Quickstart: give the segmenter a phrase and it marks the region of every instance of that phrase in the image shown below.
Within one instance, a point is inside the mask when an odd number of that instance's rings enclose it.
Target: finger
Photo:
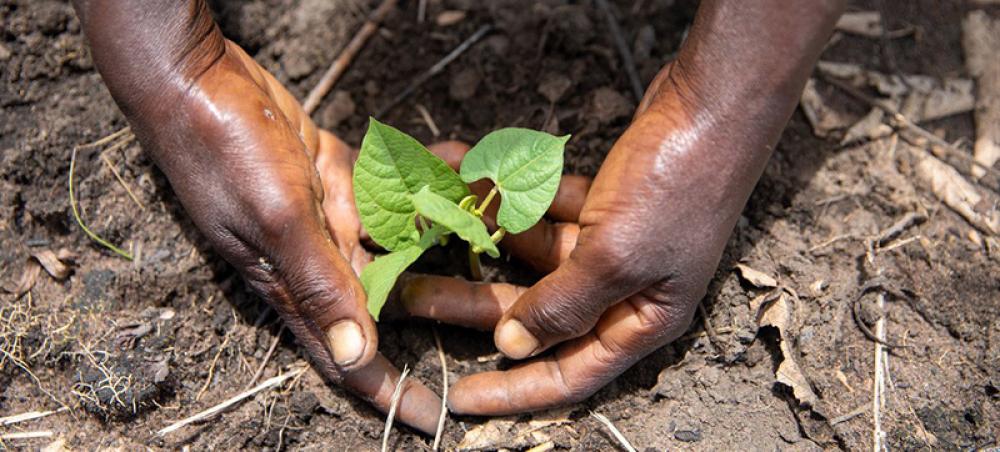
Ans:
[[[541,273],[549,273],[558,268],[561,263],[568,259],[572,251],[576,246],[580,228],[576,223],[550,223],[543,220],[526,231],[519,234],[512,234],[504,237],[500,244],[515,257],[524,261]]]
[[[402,281],[403,286],[399,297],[399,301],[406,313],[412,316],[432,319],[455,325],[482,330],[492,330],[502,315],[527,288],[503,283],[475,283],[452,277],[425,275],[415,275]]]
[[[548,216],[554,220],[562,222],[577,222],[592,181],[589,177],[573,175],[563,175],[557,192],[547,212]],[[454,170],[459,171],[462,160],[470,148],[467,144],[459,141],[446,141],[430,145],[428,149],[451,166]],[[485,197],[493,186],[488,181],[477,181],[472,184],[472,190],[481,200]],[[497,207],[492,207],[486,213],[494,218]],[[496,202],[494,206],[500,206]]]
[[[603,315],[593,331],[563,345],[552,355],[503,371],[481,373],[460,379],[448,393],[449,410],[456,414],[477,415],[504,415],[546,409],[579,402],[593,394],[646,355],[680,336],[690,322],[693,311],[689,303],[670,305],[645,296],[636,296],[611,308]]]
[[[508,310],[498,324],[494,334],[497,348],[510,358],[521,359],[535,355],[560,342],[581,336],[591,330],[608,307],[650,285],[651,281],[641,281],[634,278],[629,266],[630,261],[612,248],[616,244],[587,242],[581,233],[580,241],[583,245],[577,247],[563,263],[533,286]],[[589,229],[584,233],[591,233],[595,229]]]
[[[352,178],[352,150],[348,145],[332,134],[324,130],[319,130],[318,150],[314,159],[324,193],[322,207],[327,227],[341,253],[350,263],[356,274],[360,274],[362,268],[371,261],[371,257],[361,244],[361,223],[354,201]]]
[[[369,364],[346,375],[342,385],[371,403],[384,414],[389,411],[392,400],[392,396],[399,381],[400,373],[383,355],[379,354]],[[415,379],[409,377],[404,384],[395,415],[396,420],[428,434],[434,434],[441,411],[441,399],[432,391]]]
[[[571,222],[575,223],[579,221],[579,216],[588,193],[592,182],[592,178],[584,176],[574,175],[563,175],[553,202],[547,212],[547,216],[555,221],[564,222]]]
[[[256,196],[242,207],[249,215],[251,226],[237,225],[248,229],[236,235],[246,245],[238,260],[247,282],[273,305],[329,378],[338,381],[343,372],[364,366],[374,357],[377,346],[377,331],[367,310],[364,292],[352,268],[333,242],[323,222],[319,205],[309,192],[279,184],[266,184],[266,196]]]

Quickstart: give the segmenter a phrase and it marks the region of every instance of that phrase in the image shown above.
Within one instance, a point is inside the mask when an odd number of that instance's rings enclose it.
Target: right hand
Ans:
[[[361,226],[353,200],[351,170],[356,152],[329,132],[319,130],[285,88],[236,45],[220,36],[203,2],[194,2],[195,13],[176,36],[156,37],[164,42],[176,37],[175,48],[149,50],[150,38],[132,29],[113,36],[103,34],[110,24],[140,25],[115,17],[140,4],[121,4],[122,8],[83,2],[77,4],[93,49],[94,59],[116,101],[126,115],[139,141],[165,174],[186,211],[217,252],[238,270],[249,286],[273,306],[310,355],[317,370],[387,412],[399,375],[398,370],[377,352],[377,330],[367,310],[365,294],[356,274],[372,258],[360,244]],[[428,433],[434,433],[441,406],[440,397],[413,379],[405,387],[395,419]],[[166,2],[144,6],[155,9],[176,7]],[[173,19],[176,11],[163,13]]]

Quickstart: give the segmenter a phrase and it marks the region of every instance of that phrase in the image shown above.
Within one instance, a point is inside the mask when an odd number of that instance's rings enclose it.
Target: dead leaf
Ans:
[[[804,373],[795,360],[796,355],[791,347],[789,337],[792,326],[792,305],[785,293],[781,293],[779,297],[772,303],[765,306],[759,321],[759,326],[772,326],[778,329],[780,337],[779,347],[782,353],[782,360],[776,372],[776,378],[778,382],[791,388],[794,396],[800,403],[815,408],[818,399]]]
[[[41,270],[40,264],[35,259],[29,259],[25,265],[22,275],[16,283],[9,283],[4,286],[4,290],[13,294],[17,298],[18,298],[31,289],[34,285]]]
[[[514,425],[514,420],[491,419],[485,423],[476,426],[466,431],[462,440],[457,447],[457,450],[463,451],[493,450],[504,446],[505,441],[509,440],[511,430]]]
[[[862,11],[860,12],[851,12],[843,14],[836,24],[835,29],[847,33],[870,38],[882,38],[883,30],[880,12],[872,11]]]
[[[889,135],[893,132],[893,128],[883,122],[885,114],[883,110],[879,108],[873,108],[868,114],[848,129],[845,133],[840,145],[844,145],[860,141],[875,140]]]
[[[921,122],[972,111],[976,104],[974,84],[970,79],[952,77],[940,78],[918,74],[888,74],[864,69],[857,64],[821,61],[816,65],[820,73],[844,81],[857,88],[871,87],[890,100],[903,116],[914,122]]]
[[[742,278],[751,284],[759,288],[772,288],[777,287],[778,283],[776,279],[764,273],[743,264],[736,264],[736,267],[739,271]]]
[[[64,438],[60,437],[59,438],[40,449],[43,452],[61,452],[70,451],[71,449],[67,448],[66,441]]]
[[[830,107],[829,103],[821,96],[817,88],[815,79],[810,78],[807,82],[800,100],[801,107],[812,127],[815,134],[820,137],[827,137],[832,131],[845,128],[854,123],[853,118]]]
[[[986,194],[982,193],[968,181],[954,168],[932,156],[925,156],[916,166],[915,170],[918,178],[929,187],[933,194],[946,205],[964,218],[972,225],[985,233],[992,235],[1000,234],[1000,213],[997,209],[997,200],[988,201]]]
[[[511,449],[522,450],[545,444],[552,441],[552,436],[544,430],[553,427],[572,423],[569,417],[574,410],[573,406],[566,408],[547,411],[536,414],[527,424],[514,422],[514,418],[504,418],[494,419],[468,430],[457,448],[461,451],[471,451],[505,449]]]
[[[974,159],[987,167],[992,167],[1000,158],[1000,62],[995,55],[1000,44],[1000,20],[992,18],[984,10],[971,11],[962,23],[962,42],[965,53],[966,65],[970,73],[976,78],[978,94],[975,113],[976,129],[976,141],[974,147]],[[975,166],[971,169],[976,177],[981,177],[986,173],[983,169]]]
[[[48,249],[42,250],[31,255],[35,259],[38,261],[50,276],[57,280],[63,280],[69,275],[70,267],[63,261],[70,262],[75,260],[75,255],[67,249],[63,248],[59,250],[58,254]]]

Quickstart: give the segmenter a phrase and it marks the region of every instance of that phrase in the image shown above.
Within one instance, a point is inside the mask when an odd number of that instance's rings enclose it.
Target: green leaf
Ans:
[[[494,258],[499,257],[499,252],[482,220],[468,211],[461,208],[453,202],[430,191],[428,187],[425,187],[413,196],[412,201],[418,213],[438,226],[443,226],[474,246],[480,247],[489,255]]]
[[[402,132],[371,118],[354,170],[353,183],[356,204],[362,224],[376,243],[390,251],[400,250],[417,242],[418,235],[415,222],[416,213],[411,201],[412,195],[425,186],[429,186],[431,191],[456,203],[469,194],[468,189],[457,174],[442,160],[430,152],[416,140]]]
[[[416,243],[411,243],[400,249],[378,257],[363,269],[360,278],[367,297],[367,309],[377,322],[380,312],[384,305],[400,274],[421,256],[423,252],[435,244],[445,231],[444,227],[436,226],[425,232]]]
[[[519,128],[504,128],[488,134],[467,153],[463,160],[460,171],[462,180],[469,183],[485,178],[492,179],[502,197],[497,219],[498,224],[511,233],[523,232],[539,221],[552,202],[558,187],[563,165],[563,151],[569,135],[558,137],[542,132]]]

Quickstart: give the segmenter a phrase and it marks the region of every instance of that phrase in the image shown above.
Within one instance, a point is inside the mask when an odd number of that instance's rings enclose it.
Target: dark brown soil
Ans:
[[[864,241],[914,209],[930,211],[928,221],[903,235],[921,238],[879,256],[885,279],[910,294],[906,299],[888,298],[886,320],[890,338],[912,346],[892,352],[883,426],[890,449],[996,447],[1000,377],[1000,267],[997,256],[969,238],[972,227],[941,204],[911,174],[905,152],[890,153],[892,138],[846,148],[816,137],[801,112],[796,112],[730,243],[704,306],[719,336],[710,341],[698,319],[688,337],[658,351],[568,414],[568,421],[529,432],[545,414],[509,417],[499,447],[522,449],[549,441],[558,449],[609,450],[618,443],[588,412],[605,413],[639,449],[871,449],[873,428],[870,410],[833,426],[830,420],[871,404],[875,352],[851,316],[851,301],[874,272],[865,262]],[[294,384],[261,394],[215,420],[160,438],[155,431],[244,390],[278,331],[277,320],[206,245],[138,144],[105,154],[145,207],[136,207],[95,149],[80,151],[76,181],[83,218],[99,234],[141,256],[132,264],[90,241],[72,218],[67,187],[71,148],[107,135],[127,125],[92,67],[75,15],[68,3],[46,0],[1,0],[0,19],[0,283],[18,282],[32,253],[65,248],[77,254],[70,277],[58,282],[42,271],[33,289],[23,297],[0,296],[0,416],[70,406],[69,411],[3,428],[0,433],[52,430],[52,438],[7,440],[0,448],[37,448],[61,439],[69,449],[127,448],[378,449],[384,417],[310,371]],[[451,137],[473,142],[493,128],[520,126],[574,134],[567,153],[567,172],[593,175],[615,138],[625,129],[635,102],[602,16],[589,1],[511,1],[429,0],[427,22],[416,22],[417,1],[402,1],[313,117],[318,123],[357,145],[370,115],[481,25],[491,22],[498,29],[382,118],[427,142]],[[357,27],[370,5],[322,0],[216,0],[213,5],[224,32],[303,98]],[[827,51],[823,59],[857,63],[872,70],[966,76],[960,49],[960,20],[971,6],[957,0],[858,2],[853,9],[883,8],[890,30],[914,25],[918,33],[889,41],[847,36]],[[442,334],[452,378],[507,364],[484,358],[494,353],[490,336],[417,320],[380,326],[382,351],[435,390],[440,390],[440,371],[431,328]],[[774,329],[758,330],[748,302],[763,293],[740,280],[733,268],[738,261],[768,273],[796,292],[792,347],[820,402],[812,409],[802,408],[774,376],[780,354]],[[676,51],[696,6],[670,0],[614,1],[645,84]],[[974,137],[971,113],[924,125],[949,141]],[[305,357],[286,333],[262,376],[272,377]],[[492,420],[460,416],[449,420],[443,445],[456,448],[466,432]],[[442,251],[418,267],[423,271],[461,275],[461,267],[442,265],[463,252],[457,248]],[[528,283],[538,277],[512,263],[493,261],[490,277]],[[395,432],[390,444],[401,450],[428,449],[431,441],[404,428]],[[443,10],[464,10],[468,17],[453,26],[438,26],[433,19]],[[867,108],[825,86],[844,110],[862,114]],[[435,138],[415,106],[425,106],[442,134]],[[862,318],[878,318],[870,295],[861,302]]]

